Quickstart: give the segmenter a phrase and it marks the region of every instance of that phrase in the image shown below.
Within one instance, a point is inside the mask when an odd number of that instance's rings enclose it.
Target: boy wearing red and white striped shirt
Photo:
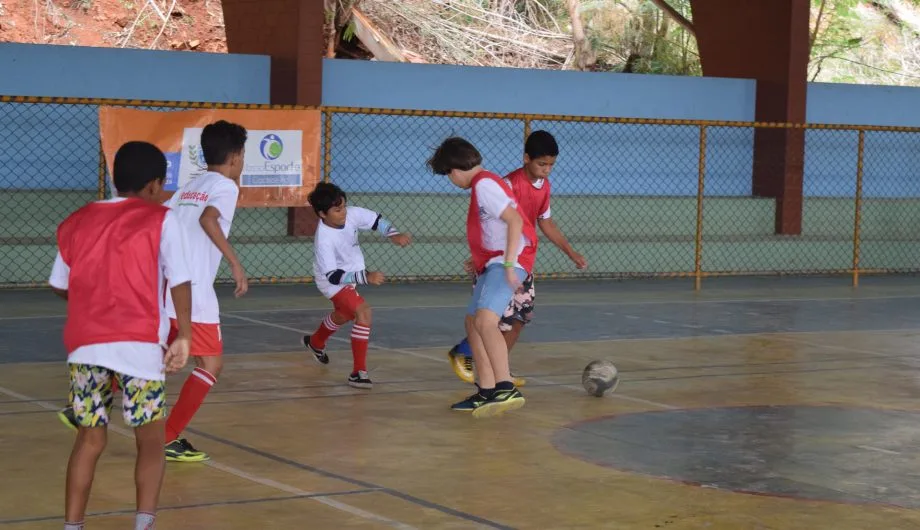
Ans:
[[[390,222],[377,213],[361,207],[347,206],[347,194],[336,185],[329,183],[319,183],[307,199],[320,219],[314,238],[314,277],[318,289],[333,303],[334,311],[327,315],[314,333],[303,337],[303,343],[319,363],[328,364],[329,358],[325,351],[327,340],[343,325],[354,319],[351,336],[353,359],[353,369],[347,380],[349,385],[356,388],[370,389],[373,385],[367,373],[366,359],[371,327],[371,307],[358,293],[355,287],[359,285],[381,285],[385,280],[383,272],[367,270],[358,239],[359,231],[376,231],[400,247],[410,245],[410,235],[400,233]]]

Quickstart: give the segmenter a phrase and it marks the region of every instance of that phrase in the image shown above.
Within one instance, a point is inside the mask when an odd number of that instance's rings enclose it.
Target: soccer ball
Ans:
[[[583,371],[582,380],[583,386],[590,395],[597,397],[602,397],[614,391],[618,385],[619,379],[618,371],[615,365],[609,360],[595,360],[588,364]]]

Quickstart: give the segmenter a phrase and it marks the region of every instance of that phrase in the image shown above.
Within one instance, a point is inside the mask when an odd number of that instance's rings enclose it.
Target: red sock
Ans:
[[[322,351],[326,346],[327,340],[339,329],[339,325],[335,324],[332,318],[332,314],[328,314],[324,319],[316,331],[311,337],[310,342],[312,346]]]
[[[366,371],[366,359],[370,330],[370,326],[366,326],[362,324],[355,323],[352,328],[351,339],[352,348],[354,363],[354,372],[361,371]]]
[[[184,384],[176,403],[168,417],[166,427],[166,444],[176,440],[189,423],[202,404],[211,388],[216,382],[216,378],[207,371],[201,368],[195,368]]]

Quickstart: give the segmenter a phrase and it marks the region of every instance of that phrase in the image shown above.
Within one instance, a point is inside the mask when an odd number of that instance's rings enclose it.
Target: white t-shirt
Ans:
[[[507,207],[516,207],[516,201],[508,196],[497,182],[490,179],[482,179],[477,182],[475,189],[479,208],[479,218],[482,229],[482,242],[485,249],[504,252],[506,248],[507,225],[500,217]],[[516,263],[527,242],[526,237],[522,234],[515,258]],[[487,265],[504,262],[504,255],[490,259]]]
[[[177,191],[166,204],[176,215],[178,222],[188,241],[188,261],[192,275],[192,321],[196,323],[218,324],[220,320],[218,299],[214,287],[214,283],[223,254],[210,239],[200,224],[200,219],[206,207],[211,206],[219,211],[218,223],[225,237],[229,237],[232,222],[235,212],[239,190],[233,181],[219,173],[207,172]],[[170,317],[175,319],[175,311],[171,297],[167,295],[167,309]]]
[[[541,212],[538,216],[538,220],[545,220],[551,218],[551,210],[550,201],[547,201],[545,210]],[[542,189],[547,179],[542,179],[542,178],[535,181],[530,182],[531,186],[536,189]]]
[[[158,381],[164,380],[164,350],[169,330],[169,322],[165,306],[161,302],[159,334],[161,344],[155,344],[129,341],[88,345],[74,350],[69,356],[67,362],[71,364],[83,364],[104,367],[119,373],[142,379]],[[179,227],[175,213],[170,211],[165,215],[161,236],[159,254],[158,294],[164,290],[164,275],[168,280],[168,288],[190,281],[191,277],[186,259],[187,253],[187,243],[184,233]],[[70,269],[58,251],[49,280],[50,286],[64,290],[68,290]],[[117,202],[125,199],[117,197],[103,202]]]
[[[318,225],[314,238],[314,277],[318,288],[323,295],[331,299],[347,285],[343,282],[338,285],[332,284],[327,278],[328,273],[338,270],[342,270],[346,273],[364,271],[366,267],[364,257],[358,241],[358,232],[371,230],[379,214],[373,211],[361,207],[347,206],[345,226],[341,228],[335,228],[327,225],[321,221]]]

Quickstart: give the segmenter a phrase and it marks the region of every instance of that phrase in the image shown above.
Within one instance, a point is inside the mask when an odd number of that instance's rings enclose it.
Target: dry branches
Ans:
[[[366,0],[362,5],[369,16],[392,30],[390,37],[402,46],[418,52],[429,62],[517,67],[557,68],[564,64],[571,51],[572,39],[569,34],[540,27],[534,19],[542,16],[551,27],[558,29],[559,24],[548,10],[537,0],[530,0],[523,13],[510,7],[512,2],[493,2],[488,9],[479,2],[468,0],[453,0],[449,2],[433,2],[429,0]]]

